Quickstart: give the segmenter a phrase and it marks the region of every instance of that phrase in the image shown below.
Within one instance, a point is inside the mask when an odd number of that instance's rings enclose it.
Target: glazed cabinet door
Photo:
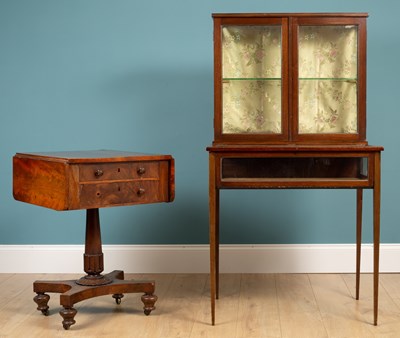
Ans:
[[[332,17],[327,18],[309,17],[296,17],[292,19],[291,29],[292,35],[291,48],[293,52],[293,86],[292,105],[291,109],[293,113],[293,137],[294,141],[339,142],[364,142],[366,137],[365,107],[366,95],[365,75],[366,35],[366,18]]]
[[[366,144],[366,13],[339,14],[288,14],[250,15],[214,14],[214,139],[215,143],[248,144],[298,143],[355,143]]]
[[[215,115],[214,126],[216,142],[236,143],[269,142],[287,140],[289,131],[288,120],[288,18],[231,18],[214,16],[214,51]]]

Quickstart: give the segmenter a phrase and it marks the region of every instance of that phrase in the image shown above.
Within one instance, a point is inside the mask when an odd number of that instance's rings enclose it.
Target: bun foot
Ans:
[[[49,313],[48,308],[49,310],[49,306],[47,305],[50,298],[50,296],[44,293],[37,293],[37,294],[33,299],[37,305],[38,305],[37,310],[41,311],[43,315],[47,316]]]
[[[60,311],[60,315],[64,318],[63,319],[62,323],[65,330],[67,330],[69,329],[71,325],[75,324],[74,316],[76,315],[77,311],[77,310],[71,307],[69,308],[65,307]]]
[[[142,295],[141,299],[144,304],[144,313],[145,315],[149,315],[151,312],[151,311],[155,309],[155,307],[154,305],[158,298],[156,295],[150,294],[145,294],[143,295]]]

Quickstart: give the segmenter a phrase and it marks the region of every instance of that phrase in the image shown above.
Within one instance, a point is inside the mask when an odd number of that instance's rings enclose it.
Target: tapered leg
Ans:
[[[380,153],[378,151],[375,155],[374,180],[373,201],[373,230],[374,252],[374,265],[373,269],[374,291],[374,325],[377,325],[378,315],[378,304],[379,282],[379,257],[380,235],[380,209],[381,175]]]
[[[361,257],[361,253],[362,231],[362,219],[363,197],[363,189],[358,188],[357,191],[357,202],[356,231],[356,297],[357,301],[359,299],[360,281],[360,275]]]
[[[216,187],[215,168],[215,159],[214,155],[210,153],[209,160],[209,230],[210,252],[210,285],[211,307],[211,319],[212,325],[215,325],[215,303],[217,296],[218,285],[219,261],[218,257],[219,247],[219,240],[218,236],[219,230],[219,221],[218,223],[219,215],[219,191]]]
[[[216,299],[219,299],[219,276],[220,278],[219,269],[219,260],[220,256],[219,235],[220,231],[219,230],[219,206],[220,200],[219,191],[218,188],[215,192],[215,261],[216,283]]]

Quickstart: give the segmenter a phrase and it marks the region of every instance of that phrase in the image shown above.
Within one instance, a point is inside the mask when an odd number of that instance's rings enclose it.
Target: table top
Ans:
[[[79,163],[86,162],[84,163],[97,162],[118,162],[135,161],[158,160],[168,160],[173,158],[169,155],[153,154],[126,151],[110,150],[88,150],[84,151],[66,151],[44,152],[18,153],[14,156],[19,157],[30,158],[61,162],[70,163]]]
[[[13,158],[13,195],[16,200],[57,210],[67,210],[88,209],[127,205],[170,202],[174,199],[174,158],[170,155],[148,154],[124,151],[105,150],[87,151],[65,151],[51,152],[17,153]]]

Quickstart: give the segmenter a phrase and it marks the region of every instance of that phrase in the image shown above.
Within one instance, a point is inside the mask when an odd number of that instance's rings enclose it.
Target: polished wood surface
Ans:
[[[349,146],[339,148],[326,146],[308,147],[287,146],[277,149],[273,146],[242,147],[236,148],[232,146],[226,147],[215,146],[207,148],[209,152],[209,216],[210,228],[209,232],[210,246],[210,264],[211,322],[215,325],[216,311],[216,301],[219,297],[219,193],[220,189],[253,189],[330,188],[339,188],[356,189],[357,193],[356,226],[357,239],[356,272],[356,298],[359,298],[360,255],[362,220],[362,190],[368,188],[373,190],[373,222],[374,244],[374,264],[373,323],[377,326],[378,318],[379,249],[380,219],[380,162],[382,147],[368,146]],[[289,175],[283,172],[282,159],[304,162],[308,165],[298,166],[289,161]],[[367,163],[366,168],[360,167],[360,159],[364,159]],[[227,168],[222,165],[225,159],[232,160]],[[260,169],[260,161],[266,162],[265,167]],[[275,171],[274,166],[274,161],[281,170]],[[334,161],[323,162],[327,159],[334,159]],[[345,159],[345,161],[338,161],[338,159]],[[225,177],[223,171],[228,172]],[[313,166],[309,164],[318,163]],[[362,175],[357,174],[362,171]]]
[[[111,294],[119,305],[124,293],[140,292],[144,293],[141,299],[144,304],[144,313],[148,316],[153,309],[158,297],[154,295],[155,281],[125,281],[123,271],[116,270],[103,276],[104,264],[101,236],[99,208],[115,206],[165,202],[171,202],[174,198],[174,159],[169,155],[158,155],[102,150],[100,151],[84,151],[16,154],[13,159],[13,193],[16,200],[57,210],[86,209],[86,230],[84,260],[84,270],[86,275],[77,280],[51,281],[36,281],[33,288],[36,293],[34,300],[37,304],[37,309],[45,315],[49,313],[49,292],[61,293],[60,304],[64,307],[60,312],[64,329],[69,329],[75,322],[76,309],[73,304],[91,298]]]
[[[212,15],[214,26],[214,139],[211,146],[207,148],[209,155],[209,217],[211,324],[215,324],[217,301],[219,294],[219,229],[220,189],[335,189],[339,188],[355,189],[357,205],[356,214],[356,298],[359,299],[360,287],[360,256],[362,224],[363,189],[373,189],[373,240],[374,250],[373,323],[377,326],[378,310],[379,261],[380,227],[381,153],[384,147],[368,145],[366,138],[366,27],[367,13],[220,13]],[[299,43],[299,26],[335,26],[357,26],[357,55],[355,60],[357,68],[356,84],[357,118],[355,131],[351,133],[339,132],[326,133],[317,131],[306,133],[299,133],[300,118]],[[279,25],[281,29],[281,60],[277,60],[277,64],[281,65],[280,76],[281,90],[280,97],[273,99],[280,100],[281,126],[281,133],[261,132],[254,130],[250,132],[223,132],[224,106],[223,88],[224,80],[223,33],[223,27],[231,26],[260,26]],[[247,80],[256,81],[265,77],[260,72],[259,77],[243,77]],[[239,98],[235,109],[243,109]],[[241,44],[239,35],[235,43]],[[272,93],[265,90],[266,97]],[[241,61],[245,64],[246,54]],[[267,50],[268,45],[261,46]]]
[[[397,337],[400,330],[400,274],[380,274],[380,318],[378,327],[370,324],[371,311],[370,298],[373,288],[373,274],[361,274],[362,288],[359,301],[355,301],[355,274],[220,274],[221,290],[218,302],[218,323],[211,327],[209,320],[210,311],[208,274],[126,274],[127,279],[142,280],[157,279],[157,310],[149,316],[143,316],[140,301],[141,294],[127,294],[123,299],[123,306],[117,305],[111,296],[96,297],[77,304],[79,325],[67,332],[60,326],[58,313],[60,306],[55,298],[50,301],[49,317],[39,316],[32,305],[32,280],[47,280],[51,279],[72,280],[80,276],[75,274],[0,274],[0,336],[9,338],[32,337],[48,338],[75,337],[163,338],[167,337],[194,338],[204,337],[215,338],[227,337],[232,338],[301,338],[305,337],[326,338],[360,337],[367,338],[382,338]],[[94,326],[94,320],[99,324]]]
[[[327,18],[331,17],[336,18],[341,16],[350,17],[362,17],[366,18],[370,15],[367,13],[350,12],[346,13],[340,12],[335,13],[333,12],[322,12],[320,13],[239,13],[241,14],[235,13],[213,13],[212,16],[214,18],[222,17],[220,18],[227,18],[231,17],[237,19],[238,17],[243,18],[270,18],[293,17],[316,17],[320,18],[322,17]]]
[[[90,151],[35,153],[17,154],[13,157],[13,193],[15,199],[21,201],[57,210],[73,210],[148,203],[168,202],[174,200],[174,159],[169,155],[155,155],[104,150],[105,151]]]
[[[231,144],[235,145],[244,144],[283,144],[292,143],[315,144],[367,144],[366,137],[366,128],[367,124],[366,111],[366,27],[367,13],[235,13],[213,13],[214,45],[214,139],[213,144]],[[299,66],[298,62],[299,46],[297,33],[301,25],[308,26],[317,26],[321,25],[330,26],[342,25],[357,26],[357,118],[357,132],[353,133],[299,133]],[[279,63],[281,67],[281,98],[280,102],[281,110],[281,133],[223,133],[223,66],[222,27],[230,25],[237,26],[274,26],[279,25],[281,29],[281,59]],[[269,46],[261,46],[265,49]]]

